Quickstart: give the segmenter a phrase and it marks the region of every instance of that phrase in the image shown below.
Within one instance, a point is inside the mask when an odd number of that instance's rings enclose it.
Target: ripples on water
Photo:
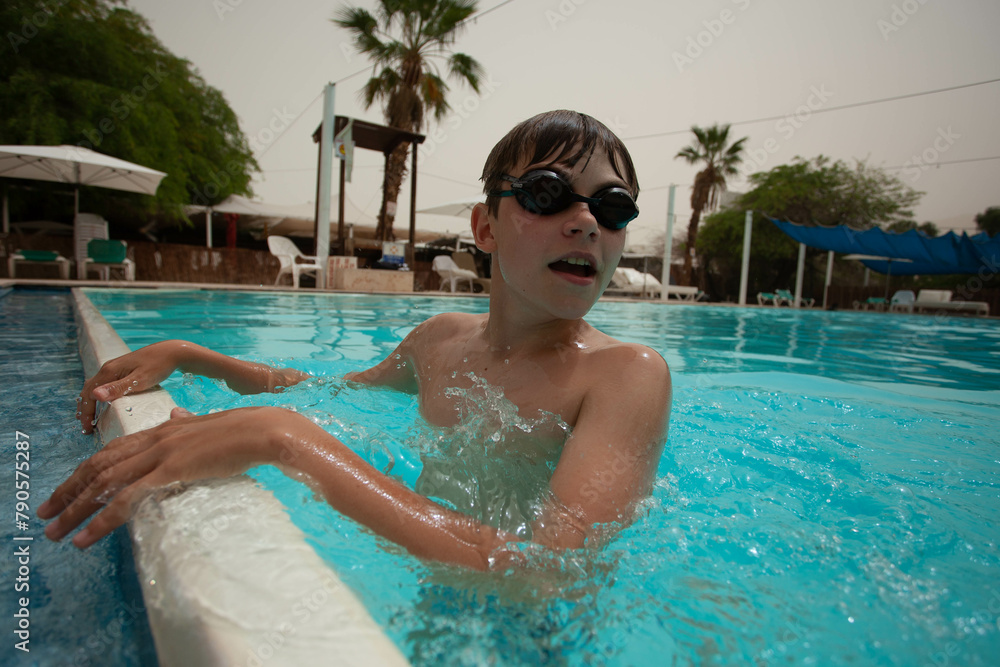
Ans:
[[[295,520],[416,664],[745,664],[993,665],[1000,652],[1000,580],[998,567],[1000,339],[995,321],[863,313],[599,304],[589,320],[607,333],[655,347],[672,365],[675,387],[670,437],[655,489],[640,518],[603,549],[554,555],[529,549],[532,571],[480,574],[420,562],[337,514],[269,467],[254,473],[288,505]],[[201,378],[169,381],[179,403],[201,412],[269,401],[306,413],[374,464],[414,486],[428,442],[412,398],[377,389],[352,389],[335,378],[383,358],[415,323],[442,309],[482,309],[484,301],[353,297],[336,301],[297,296],[288,309],[268,294],[240,301],[216,296],[202,306],[165,295],[155,316],[129,305],[127,321],[137,328],[122,334],[133,346],[161,338],[162,325],[150,332],[143,322],[170,320],[173,333],[248,358],[295,365],[325,378],[277,396],[236,398]],[[233,321],[214,318],[219,311],[232,312]],[[117,327],[115,307],[102,308]]]

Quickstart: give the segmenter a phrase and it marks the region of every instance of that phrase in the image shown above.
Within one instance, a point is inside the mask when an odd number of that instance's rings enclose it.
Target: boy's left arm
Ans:
[[[604,352],[596,372],[590,373],[594,383],[586,393],[576,424],[565,445],[550,483],[550,499],[534,531],[534,540],[555,548],[578,548],[599,535],[595,532],[601,525],[630,522],[636,505],[650,493],[667,436],[671,398],[671,379],[666,362],[652,350],[638,345],[624,345]]]

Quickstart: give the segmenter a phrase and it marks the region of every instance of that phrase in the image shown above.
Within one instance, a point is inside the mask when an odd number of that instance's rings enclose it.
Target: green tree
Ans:
[[[696,141],[678,152],[675,158],[682,158],[694,165],[704,164],[704,168],[696,174],[691,196],[692,214],[688,229],[687,240],[687,248],[697,248],[698,229],[702,213],[706,208],[710,211],[716,207],[720,192],[725,190],[727,177],[738,174],[737,167],[742,160],[743,145],[747,137],[742,138],[729,145],[729,135],[730,125],[714,125],[708,128],[691,127]],[[684,259],[683,279],[686,284],[691,285],[691,253],[686,251]]]
[[[427,110],[440,121],[450,108],[446,98],[449,88],[438,67],[438,59],[445,62],[449,76],[468,85],[478,93],[482,67],[470,56],[449,51],[465,20],[476,12],[476,2],[471,0],[379,0],[375,14],[357,6],[340,9],[333,23],[352,32],[355,48],[373,61],[374,74],[359,94],[366,109],[380,102],[388,126],[419,133],[425,122]],[[379,239],[392,241],[395,205],[406,170],[406,157],[410,143],[403,143],[389,155],[386,165],[385,185],[376,234]]]
[[[166,172],[155,199],[95,188],[80,191],[91,211],[130,209],[134,213],[157,211],[180,220],[184,203],[214,203],[234,193],[251,195],[250,180],[258,167],[237,118],[219,90],[208,85],[188,62],[171,54],[153,34],[146,20],[126,7],[122,0],[68,0],[58,3],[35,0],[8,0],[0,11],[0,144],[75,144]]]
[[[975,220],[978,229],[992,236],[1000,234],[1000,207],[989,207],[982,213],[976,215]]]
[[[899,229],[919,228],[926,233],[937,231],[915,223],[912,209],[923,194],[905,185],[896,177],[859,161],[852,167],[841,161],[833,162],[822,155],[810,161],[797,158],[791,163],[777,166],[769,171],[752,174],[749,178],[752,188],[730,207],[708,217],[698,238],[698,251],[712,267],[709,278],[715,284],[708,286],[723,294],[735,294],[741,259],[745,209],[754,211],[750,272],[750,291],[767,291],[786,287],[793,280],[797,261],[797,244],[768,221],[770,217],[808,225],[832,226],[842,224],[861,230],[875,226]]]
[[[940,232],[936,224],[930,221],[919,224],[913,221],[898,221],[885,227],[886,231],[897,233],[904,233],[911,230],[916,230],[921,232],[925,235],[932,238],[938,236]]]

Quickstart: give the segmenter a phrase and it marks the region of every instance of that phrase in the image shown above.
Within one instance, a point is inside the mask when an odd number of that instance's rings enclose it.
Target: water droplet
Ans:
[[[509,365],[510,364],[510,360],[509,359],[505,359],[504,362],[505,365]]]
[[[463,363],[468,363],[468,358],[466,357],[463,358]]]
[[[131,413],[132,411],[132,407],[130,406],[125,408],[127,413]]]
[[[96,418],[92,419],[91,422],[90,422],[92,426],[96,425],[97,421],[97,419]]]
[[[135,380],[132,382],[132,386],[135,387],[137,387],[139,383],[137,382],[139,381]]]
[[[76,398],[76,402],[79,403],[82,401],[82,396],[77,396]]]

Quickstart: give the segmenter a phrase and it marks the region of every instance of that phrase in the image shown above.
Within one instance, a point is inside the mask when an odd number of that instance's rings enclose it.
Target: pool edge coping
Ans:
[[[363,604],[306,542],[304,534],[289,520],[285,506],[246,476],[190,486],[177,493],[160,494],[155,503],[144,501],[128,524],[149,624],[161,665],[282,665],[323,664],[335,656],[347,665],[409,665],[401,652],[369,615]],[[167,392],[157,388],[110,403],[96,424],[103,442],[165,422],[175,404]],[[104,362],[130,350],[79,287],[71,289],[79,327],[79,348],[86,375],[92,376]],[[266,543],[262,548],[246,549],[241,530],[227,530],[242,519]],[[255,619],[259,624],[240,622],[249,605],[266,611],[267,618]]]

